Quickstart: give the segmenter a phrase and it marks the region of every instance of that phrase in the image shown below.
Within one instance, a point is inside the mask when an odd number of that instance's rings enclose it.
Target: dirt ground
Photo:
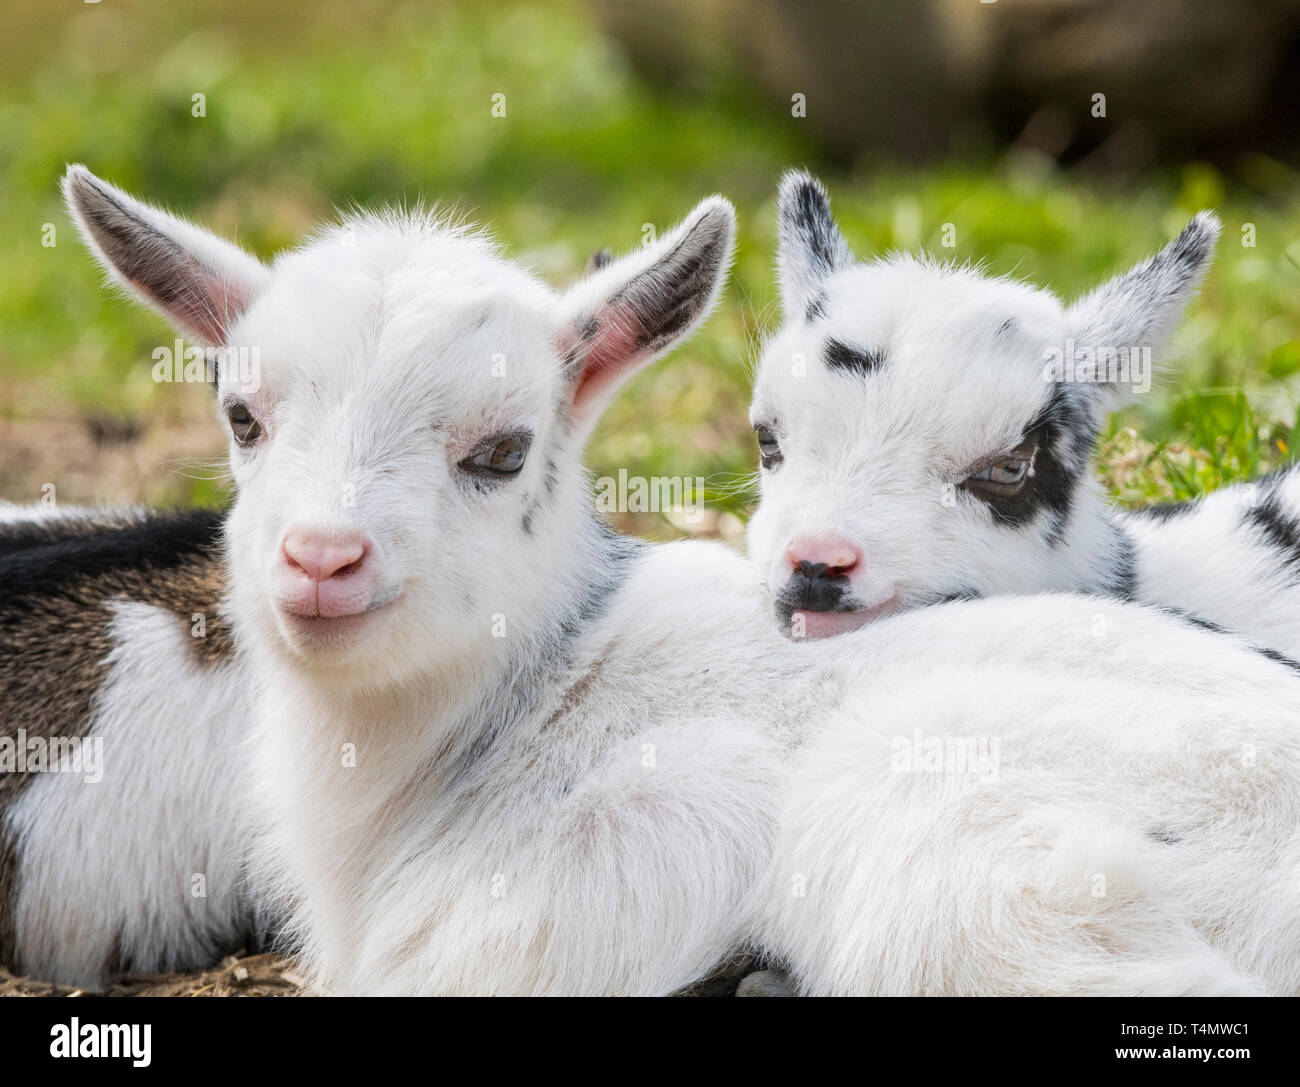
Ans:
[[[272,954],[258,954],[250,956],[237,955],[227,957],[214,969],[196,973],[134,976],[123,979],[110,987],[104,995],[114,996],[241,997],[276,997],[305,995],[303,979],[296,973],[288,960]],[[90,994],[83,990],[15,976],[0,968],[0,996],[53,997],[76,997]]]

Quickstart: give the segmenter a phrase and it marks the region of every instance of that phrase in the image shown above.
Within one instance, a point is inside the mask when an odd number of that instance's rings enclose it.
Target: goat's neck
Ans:
[[[1075,493],[1070,516],[1059,551],[1062,579],[1061,588],[1101,595],[1127,597],[1132,591],[1133,565],[1131,546],[1098,482],[1088,479],[1081,482]]]

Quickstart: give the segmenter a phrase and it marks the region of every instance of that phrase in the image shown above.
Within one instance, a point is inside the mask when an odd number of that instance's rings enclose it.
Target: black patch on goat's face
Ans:
[[[859,605],[851,590],[850,580],[847,576],[828,574],[826,565],[801,561],[777,597],[776,608],[778,620],[787,629],[795,611],[822,612],[856,611]]]
[[[825,316],[828,299],[825,291],[818,291],[812,297],[805,310],[805,321],[810,324]]]
[[[545,460],[543,477],[545,493],[548,498],[553,497],[556,488],[558,484],[558,474],[556,464],[552,455],[548,454]]]
[[[827,342],[824,351],[824,358],[830,368],[858,374],[864,376],[877,370],[883,363],[883,352],[877,349],[861,348],[847,344],[831,337]]]
[[[1096,433],[1089,417],[1064,386],[1056,385],[1047,404],[1025,429],[1025,440],[1033,442],[1035,449],[1030,474],[1024,487],[1015,495],[995,496],[981,494],[975,497],[988,507],[997,523],[1019,528],[1047,513],[1047,541],[1053,548],[1062,542],[1077,486],[1087,466],[1087,458]]]

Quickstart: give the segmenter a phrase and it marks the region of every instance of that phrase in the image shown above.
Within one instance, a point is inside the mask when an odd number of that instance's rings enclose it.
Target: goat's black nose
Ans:
[[[796,562],[789,579],[780,594],[781,603],[791,610],[830,611],[838,609],[849,588],[849,579],[828,563],[805,561]]]

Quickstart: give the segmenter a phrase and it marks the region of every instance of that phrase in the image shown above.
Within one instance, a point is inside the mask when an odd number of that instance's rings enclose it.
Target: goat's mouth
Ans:
[[[393,611],[402,594],[400,588],[393,592],[379,594],[360,610],[341,614],[322,615],[306,613],[279,606],[275,610],[277,621],[285,639],[296,652],[311,654],[350,647],[362,633]]]
[[[824,611],[793,609],[779,601],[777,605],[778,622],[786,636],[795,641],[824,639],[857,630],[879,619],[897,613],[901,608],[901,597],[896,593],[887,599],[870,607]]]

